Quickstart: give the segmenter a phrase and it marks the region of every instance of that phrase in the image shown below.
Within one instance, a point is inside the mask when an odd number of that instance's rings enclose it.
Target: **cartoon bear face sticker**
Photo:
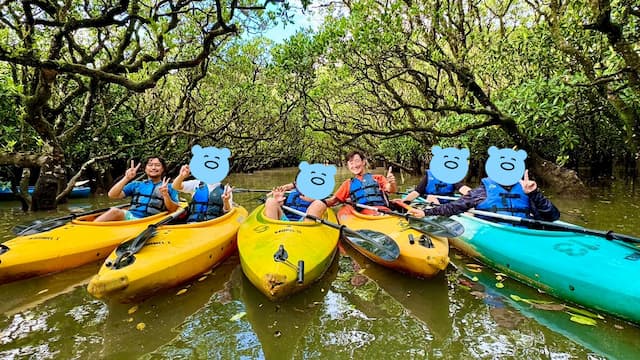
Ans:
[[[337,170],[334,165],[325,165],[317,163],[313,164],[310,164],[305,161],[302,161],[299,166],[299,172],[296,178],[296,188],[304,195],[311,198],[320,200],[329,196],[332,192],[335,185],[335,181],[334,177]]]
[[[469,166],[468,160],[470,153],[468,149],[458,149],[454,147],[442,148],[436,145],[432,147],[431,151],[433,156],[430,162],[429,169],[435,178],[443,182],[450,184],[454,184],[463,180],[467,174]]]
[[[528,157],[526,151],[522,150],[515,150],[507,148],[500,149],[492,145],[488,150],[489,157],[485,164],[485,169],[489,178],[501,185],[506,186],[510,186],[515,184],[523,177],[525,170],[525,164],[524,160]]]
[[[231,154],[228,148],[207,147],[203,148],[199,145],[194,145],[192,148],[192,152],[193,156],[189,164],[190,170],[195,178],[208,184],[213,184],[221,181],[228,175],[229,169],[229,163],[228,159]]]

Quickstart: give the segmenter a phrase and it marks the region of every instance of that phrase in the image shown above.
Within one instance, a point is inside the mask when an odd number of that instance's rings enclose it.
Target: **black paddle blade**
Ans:
[[[447,217],[441,216],[428,216],[423,218],[410,218],[408,219],[410,227],[418,231],[436,236],[446,237],[450,238],[459,236],[463,234],[465,229],[463,225],[457,221]]]
[[[354,245],[362,248],[380,258],[386,261],[395,261],[399,256],[400,250],[396,242],[388,236],[382,233],[364,229],[362,230],[344,232],[344,237],[346,237],[348,241]]]
[[[73,218],[71,217],[67,218],[63,218],[41,221],[36,221],[29,225],[19,225],[15,226],[12,230],[15,235],[19,236],[23,236],[35,234],[48,231],[64,225],[68,223]]]

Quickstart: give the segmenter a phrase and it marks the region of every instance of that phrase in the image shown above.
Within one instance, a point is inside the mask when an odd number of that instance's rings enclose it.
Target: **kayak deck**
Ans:
[[[91,279],[88,288],[89,293],[98,298],[109,298],[124,302],[150,294],[162,289],[173,287],[200,275],[216,266],[236,251],[237,247],[236,235],[240,224],[247,218],[247,211],[242,207],[234,207],[231,211],[218,218],[207,221],[185,224],[159,226],[156,235],[148,240],[139,252],[133,255],[133,260],[130,264],[116,269],[114,264],[120,251],[120,247],[112,252],[100,269],[99,273]]]
[[[409,223],[402,217],[390,215],[366,215],[359,213],[350,205],[344,205],[338,212],[339,223],[353,230],[368,230],[384,234],[393,239],[398,244],[400,256],[395,260],[388,261],[345,237],[342,238],[357,250],[375,262],[400,272],[423,278],[430,278],[436,275],[448,265],[449,242],[447,238],[424,234],[410,227]]]
[[[268,218],[264,215],[264,205],[255,209],[241,226],[238,235],[238,245],[243,272],[255,287],[272,300],[281,299],[304,289],[321,278],[329,267],[335,257],[339,236],[339,230],[314,222],[286,221],[275,220]],[[326,220],[336,222],[335,215],[329,208],[326,215]]]
[[[451,240],[453,246],[488,265],[520,281],[557,297],[589,308],[606,312],[627,320],[640,323],[640,284],[637,280],[637,276],[640,272],[640,251],[600,237],[563,231],[538,230],[499,224],[477,218],[465,214],[452,217],[464,225],[465,233],[458,238]]]

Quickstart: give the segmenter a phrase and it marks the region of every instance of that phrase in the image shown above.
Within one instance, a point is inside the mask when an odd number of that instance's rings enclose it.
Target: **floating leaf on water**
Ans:
[[[141,331],[145,329],[146,326],[145,323],[141,323],[143,322],[136,324],[136,329]]]
[[[618,324],[614,324],[614,328],[621,330],[625,328],[623,326]]]
[[[49,289],[44,289],[40,291],[36,294],[39,295],[43,294],[49,291]]]
[[[592,318],[596,319],[605,319],[602,315],[591,312],[587,310],[574,307],[566,305],[568,306],[565,307],[574,313],[575,313]]]
[[[496,288],[504,288],[504,284],[501,282],[499,282],[495,284]]]
[[[358,270],[357,273],[358,274],[363,274],[364,273],[366,269],[362,268],[363,269]]]
[[[524,299],[519,296],[514,294],[511,294],[510,296],[511,300],[512,298],[513,300],[518,302],[523,300]]]
[[[472,277],[471,280],[475,282],[479,281],[479,278],[476,276]]]
[[[473,268],[468,268],[467,270],[471,272],[478,273],[482,272],[482,270],[481,269]]]
[[[134,306],[129,309],[128,310],[128,314],[132,314],[136,312],[138,309],[138,305],[136,305]]]
[[[187,290],[188,289],[184,288],[180,290],[176,293],[177,296],[178,294],[178,296],[183,294],[187,292]]]
[[[497,281],[503,281],[504,278],[500,275],[497,275],[496,278]]]
[[[483,299],[487,297],[488,296],[485,292],[479,291],[471,291],[470,294],[479,299]]]
[[[597,321],[591,318],[576,314],[575,314],[568,312],[571,316],[570,320],[577,323],[591,326],[595,326],[597,323]]]
[[[470,287],[463,285],[462,285],[459,287],[465,290],[470,291],[471,289]]]
[[[470,263],[471,264],[466,264],[466,267],[469,268],[483,268],[483,266],[478,264]]]
[[[236,321],[240,319],[246,315],[246,312],[243,311],[236,314],[230,318],[230,321]]]
[[[564,311],[567,307],[563,304],[552,303],[550,304],[542,304],[534,303],[530,302],[530,303],[534,308],[542,310],[557,311]]]
[[[202,274],[203,275],[207,276],[211,274],[212,272],[212,270],[210,270]]]
[[[205,275],[203,276],[201,276],[198,280],[199,282],[203,281],[208,277]]]
[[[495,275],[497,276],[508,277],[508,275],[504,273],[500,272],[496,272]]]

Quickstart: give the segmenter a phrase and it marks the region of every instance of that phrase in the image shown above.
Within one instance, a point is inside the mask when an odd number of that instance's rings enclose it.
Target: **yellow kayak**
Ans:
[[[168,213],[165,212],[141,219],[125,221],[92,222],[100,213],[76,218],[64,225],[42,233],[20,236],[3,243],[0,252],[0,284],[35,276],[61,271],[104,259],[112,251],[122,242],[134,237],[150,225],[158,222],[167,217]]]
[[[157,234],[149,239],[141,249],[119,267],[115,266],[116,259],[126,243],[111,253],[96,275],[89,281],[88,292],[97,298],[108,298],[124,302],[147,295],[159,290],[172,287],[203,274],[223,261],[237,250],[236,236],[240,225],[246,218],[248,213],[243,207],[234,207],[231,211],[218,218],[207,221],[185,224],[158,226]]]
[[[306,288],[311,284],[320,279],[329,267],[335,256],[339,239],[339,231],[328,226],[312,222],[286,221],[273,220],[264,216],[264,204],[253,211],[239,229],[238,238],[238,246],[242,270],[251,283],[263,293],[272,300],[280,299]],[[336,222],[334,211],[328,210],[325,219]]]
[[[363,247],[350,241],[348,237],[343,237],[350,245],[373,261],[382,265],[400,272],[423,278],[429,278],[435,276],[448,265],[449,259],[448,255],[449,251],[448,238],[424,234],[411,228],[405,219],[397,216],[389,215],[364,215],[356,211],[349,205],[344,205],[338,213],[338,222],[353,230],[371,230],[370,234],[381,233],[386,235],[395,241],[398,246],[400,255],[393,261],[386,260]]]

